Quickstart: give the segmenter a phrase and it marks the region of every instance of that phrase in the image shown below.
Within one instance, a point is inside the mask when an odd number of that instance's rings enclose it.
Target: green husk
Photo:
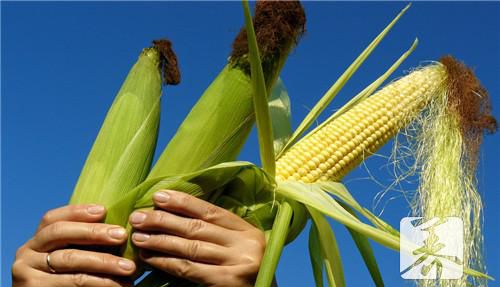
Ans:
[[[154,48],[148,48],[141,53],[137,62],[130,71],[107,114],[103,124],[85,163],[70,201],[71,204],[82,203],[97,203],[108,207],[119,198],[124,196],[137,185],[144,180],[149,171],[156,144],[160,113],[160,102],[162,81],[160,71],[160,53]]]
[[[247,36],[242,30],[233,45],[233,52],[230,61],[204,93],[183,122],[165,149],[148,176],[148,179],[199,171],[224,162],[235,160],[247,138],[255,121],[254,104],[253,100],[256,92],[266,91],[261,99],[267,104],[267,95],[276,81],[289,53],[296,43],[304,28],[302,7],[299,2],[258,2],[256,6],[255,21],[259,23],[255,30],[262,35],[271,32],[282,36],[283,25],[292,32],[271,45],[265,42],[270,39],[260,36],[258,44],[267,47],[267,52],[261,54],[259,58],[264,65],[264,83],[259,90],[255,90],[250,75]],[[219,204],[241,215],[241,210],[250,210],[248,219],[264,230],[269,230],[275,213],[272,209],[273,193],[266,194],[266,201],[262,203],[255,201],[254,191],[245,192],[241,188],[223,192],[219,191],[202,198]],[[283,18],[267,18],[269,11],[285,15]],[[128,256],[134,256],[133,246],[130,243],[124,253]],[[202,196],[181,188],[176,189],[198,196]],[[153,192],[160,190],[156,185],[148,189]],[[158,280],[154,286],[160,286],[166,281]],[[271,161],[274,165],[274,154],[271,148]],[[149,208],[153,205],[138,207],[137,204],[134,208]],[[161,277],[156,272],[150,276]],[[275,24],[276,19],[285,22]],[[267,132],[271,133],[271,124]]]
[[[236,47],[229,62],[203,94],[179,128],[167,146],[149,174],[148,178],[194,171],[212,166],[222,162],[235,160],[247,138],[255,121],[253,102],[254,89],[248,68],[249,63],[248,52],[240,55]],[[287,19],[291,23],[286,23],[294,33],[285,38],[273,49],[261,54],[261,60],[267,67],[264,72],[267,93],[276,81],[289,53],[296,44],[304,28],[301,22],[295,23],[293,19]],[[276,20],[265,16],[266,10],[275,9],[275,13],[287,13],[293,15],[302,12],[300,4],[294,0],[287,2],[258,2],[256,6],[256,17],[261,17],[259,24],[256,28],[256,33],[264,33],[270,29],[277,29],[268,23]],[[246,45],[246,39],[241,32],[233,45]],[[294,5],[297,11],[288,8],[288,12],[277,9],[284,5]],[[258,44],[266,47],[266,39],[261,37]],[[280,34],[280,29],[274,32]]]

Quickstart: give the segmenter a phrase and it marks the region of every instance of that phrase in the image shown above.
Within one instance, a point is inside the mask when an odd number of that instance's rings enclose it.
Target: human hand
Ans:
[[[136,211],[130,217],[129,221],[136,231],[132,235],[132,242],[141,249],[140,258],[154,267],[170,274],[209,286],[253,286],[263,255],[266,243],[264,233],[238,216],[224,209],[197,198],[181,192],[173,191],[162,191],[155,194],[153,198],[157,210]]]
[[[111,254],[69,248],[70,245],[100,246],[117,246],[123,244],[127,238],[126,230],[119,226],[100,223],[104,218],[106,211],[102,206],[94,205],[70,205],[51,210],[45,214],[34,236],[17,250],[16,257],[12,267],[13,287],[56,287],[123,287],[132,285],[117,278],[130,275],[134,272],[136,267],[134,262]]]

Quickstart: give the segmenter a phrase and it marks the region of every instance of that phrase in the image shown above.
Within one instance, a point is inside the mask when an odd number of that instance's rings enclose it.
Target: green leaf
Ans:
[[[342,261],[337,243],[336,238],[330,225],[324,216],[319,212],[313,208],[307,207],[318,233],[322,257],[323,257],[328,280],[330,286],[343,287],[345,286],[345,282]]]
[[[399,232],[390,225],[375,215],[370,211],[359,204],[354,198],[343,184],[339,182],[320,182],[316,184],[318,184],[322,190],[327,192],[337,197],[346,203],[357,211],[370,221],[374,225],[380,229],[391,233],[399,237]]]
[[[293,207],[285,200],[278,205],[278,212],[275,219],[272,230],[267,243],[255,284],[254,287],[268,287],[272,285],[275,272],[288,234],[288,230],[293,214]]]
[[[314,223],[310,226],[309,238],[309,242],[308,242],[310,258],[314,276],[316,287],[324,287],[323,280],[323,263],[320,244],[317,228]]]
[[[373,51],[410,6],[410,4],[408,4],[389,24],[365,49],[344,72],[326,93],[311,110],[295,131],[287,143],[278,157],[282,154],[301,137],[301,136],[314,122],[321,113],[329,104],[352,76]]]
[[[399,233],[393,228],[374,215],[372,215],[372,220],[379,222],[383,228],[376,228],[362,222],[356,217],[351,214],[346,210],[335,200],[322,190],[324,185],[332,182],[325,182],[313,184],[308,184],[290,181],[278,182],[277,193],[286,198],[292,199],[303,204],[307,207],[313,207],[323,214],[332,218],[340,223],[386,247],[397,251],[410,252],[420,247],[404,238],[400,238]],[[489,279],[493,278],[481,272],[464,267],[464,273],[473,276]],[[370,214],[365,208],[365,214]]]
[[[383,74],[372,83],[350,100],[334,113],[326,120],[309,132],[308,135],[312,134],[319,130],[332,121],[337,118],[368,97],[372,95],[375,90],[383,83],[388,79],[388,78],[401,64],[416,48],[418,44],[418,39],[415,39],[411,46],[406,52],[402,54],[398,60],[394,62],[392,66]]]
[[[324,214],[362,234],[387,247],[398,251],[400,244],[399,237],[384,230],[379,229],[362,222],[347,211],[336,201],[321,189],[321,186],[314,184],[307,184],[290,181],[279,182],[277,192],[283,196],[297,201],[302,203],[308,207],[312,207]]]
[[[248,1],[243,1],[243,7],[249,50],[249,57],[251,68],[251,75],[254,93],[253,94],[254,110],[256,118],[257,131],[258,135],[260,151],[260,155],[263,168],[266,172],[273,176],[275,175],[275,163],[273,139],[273,133],[268,103],[266,84],[255,33],[253,25],[251,13],[249,8]]]
[[[290,137],[292,133],[291,120],[291,112],[290,101],[287,90],[281,78],[278,79],[273,88],[268,102],[273,132],[274,140],[274,151],[276,156],[279,153],[286,143]]]
[[[367,267],[374,282],[377,287],[383,287],[384,283],[381,275],[379,269],[377,262],[370,244],[367,238],[363,235],[359,233],[348,227],[346,227],[354,241]],[[343,207],[354,216],[357,217],[353,209],[344,203],[340,203],[342,207]]]

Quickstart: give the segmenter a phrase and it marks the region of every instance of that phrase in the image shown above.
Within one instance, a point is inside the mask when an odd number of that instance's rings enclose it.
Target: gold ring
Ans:
[[[50,272],[52,273],[56,273],[56,271],[52,266],[51,264],[50,253],[47,253],[46,258],[46,263]]]

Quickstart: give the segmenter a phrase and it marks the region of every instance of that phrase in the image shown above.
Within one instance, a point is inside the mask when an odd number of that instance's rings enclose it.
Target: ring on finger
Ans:
[[[48,268],[51,273],[57,273],[57,271],[52,267],[51,262],[50,255],[51,253],[50,252],[46,254],[46,263]]]

